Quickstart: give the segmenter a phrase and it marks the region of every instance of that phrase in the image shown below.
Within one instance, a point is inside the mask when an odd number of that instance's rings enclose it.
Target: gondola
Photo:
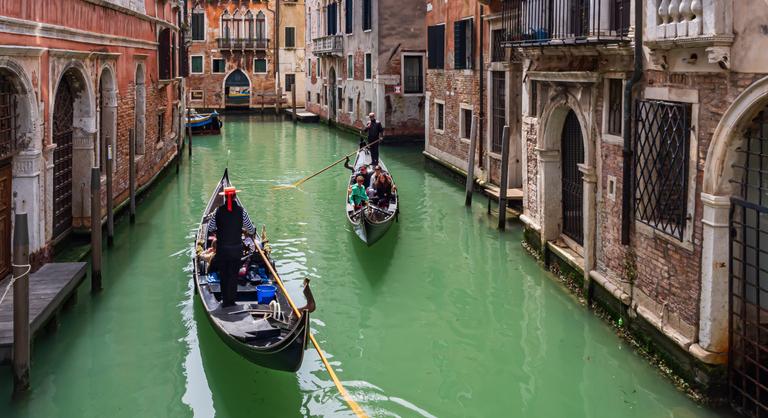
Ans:
[[[346,216],[348,221],[359,238],[368,245],[372,245],[382,238],[397,218],[399,214],[399,198],[396,192],[389,201],[382,205],[372,203],[360,209],[355,209],[353,205],[349,202],[349,192],[346,190],[345,199],[345,206]],[[361,166],[367,165],[369,171],[375,168],[371,166],[372,160],[369,149],[365,148],[359,151],[353,167],[354,171],[348,183],[350,185],[354,184],[356,175],[360,170]],[[384,172],[392,177],[380,157],[378,164]],[[369,187],[372,185],[365,185]]]
[[[187,118],[187,125],[191,130],[192,134],[197,135],[217,135],[221,133],[221,129],[224,123],[220,120],[219,115],[216,111],[208,114],[199,114],[193,111]]]
[[[205,309],[206,316],[217,334],[230,348],[249,361],[269,369],[294,372],[301,366],[308,339],[310,313],[314,310],[314,300],[306,280],[303,294],[307,297],[307,305],[298,309],[302,316],[295,314],[274,269],[274,261],[270,258],[268,241],[264,229],[261,235],[243,239],[245,275],[239,280],[235,307],[221,307],[221,286],[214,273],[207,270],[210,264],[206,251],[211,244],[208,233],[208,224],[216,209],[224,200],[218,195],[226,187],[231,185],[226,170],[207,205],[198,230],[195,243],[194,270],[195,289]],[[267,304],[265,298],[270,292],[274,292],[274,299]],[[265,289],[260,286],[276,285]]]

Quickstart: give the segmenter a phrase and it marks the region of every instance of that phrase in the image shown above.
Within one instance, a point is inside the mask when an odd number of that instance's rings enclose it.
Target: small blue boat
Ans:
[[[220,134],[223,123],[219,118],[219,114],[215,111],[208,114],[200,114],[193,112],[187,119],[187,127],[191,128],[192,134],[201,135],[215,135]]]

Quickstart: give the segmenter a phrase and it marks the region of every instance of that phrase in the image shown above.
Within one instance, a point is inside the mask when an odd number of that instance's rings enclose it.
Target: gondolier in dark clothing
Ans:
[[[208,233],[215,235],[217,242],[216,262],[221,280],[222,298],[222,307],[234,306],[237,289],[238,273],[242,263],[241,259],[243,250],[242,235],[243,230],[249,235],[255,235],[255,228],[245,210],[237,203],[236,196],[238,191],[233,187],[227,187],[218,195],[225,196],[225,202],[218,208],[208,224]]]
[[[379,146],[380,144],[379,139],[383,139],[384,129],[379,121],[377,121],[374,113],[370,113],[369,116],[370,119],[364,130],[367,134],[367,141],[371,153],[372,161],[372,165],[374,166],[378,165],[379,155]]]

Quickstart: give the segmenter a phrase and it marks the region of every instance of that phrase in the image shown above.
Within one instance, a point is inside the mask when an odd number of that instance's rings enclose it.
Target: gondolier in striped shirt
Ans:
[[[216,262],[218,266],[221,280],[222,300],[222,307],[234,306],[237,291],[238,273],[242,263],[241,259],[243,250],[242,235],[243,230],[249,235],[255,235],[255,228],[245,210],[237,202],[236,196],[239,191],[233,187],[226,187],[219,195],[224,196],[225,200],[223,204],[219,206],[208,224],[208,235],[215,235],[217,242]]]

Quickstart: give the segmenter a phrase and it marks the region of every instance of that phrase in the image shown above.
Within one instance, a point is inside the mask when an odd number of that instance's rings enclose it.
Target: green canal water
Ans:
[[[229,160],[230,173],[254,222],[267,225],[280,272],[301,305],[300,280],[310,276],[318,305],[311,327],[345,385],[371,416],[582,417],[712,417],[717,415],[691,402],[615,336],[607,326],[575,302],[521,247],[522,231],[517,227],[499,234],[480,197],[469,211],[463,205],[462,188],[441,171],[427,167],[418,147],[387,147],[381,152],[401,191],[402,216],[384,239],[369,249],[360,243],[344,220],[342,201],[348,172],[340,167],[305,184],[301,190],[273,191],[270,186],[295,181],[356,148],[356,138],[320,125],[295,125],[252,117],[227,117],[223,137],[195,137],[193,158],[158,183],[140,205],[135,225],[122,218],[116,228],[116,244],[104,253],[104,292],[91,296],[87,284],[81,288],[77,304],[63,313],[59,329],[39,337],[34,348],[31,393],[24,399],[11,401],[10,368],[0,367],[0,417],[242,417],[351,416],[314,351],[307,351],[302,369],[295,374],[268,371],[246,362],[228,349],[215,335],[193,295],[190,268],[191,242],[204,205]]]

